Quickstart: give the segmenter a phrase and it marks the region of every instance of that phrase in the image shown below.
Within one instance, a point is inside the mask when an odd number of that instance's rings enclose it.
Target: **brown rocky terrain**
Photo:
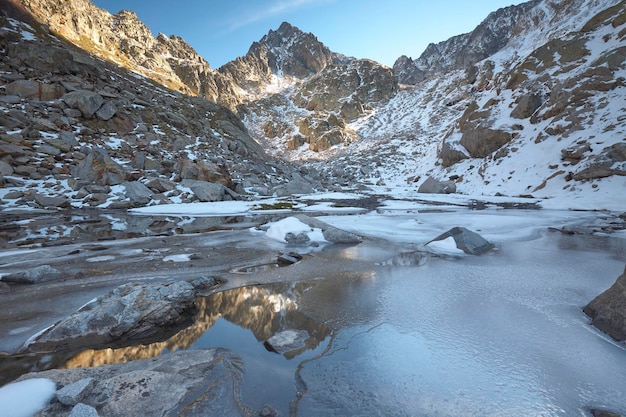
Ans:
[[[21,189],[4,195],[4,204],[45,208],[84,205],[88,206],[131,207],[155,201],[217,201],[241,198],[245,187],[269,189],[284,182],[282,178],[291,178],[288,164],[274,162],[249,135],[244,125],[230,110],[199,97],[185,95],[158,84],[152,80],[94,57],[56,37],[43,26],[25,24],[6,15],[1,18],[0,45],[4,53],[0,66],[3,84],[0,100],[2,125],[0,129],[0,176],[3,186]],[[5,13],[16,11],[7,7]]]

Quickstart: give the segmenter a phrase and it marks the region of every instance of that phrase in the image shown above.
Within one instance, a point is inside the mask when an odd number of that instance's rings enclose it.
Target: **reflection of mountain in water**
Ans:
[[[194,324],[181,331],[166,341],[117,349],[85,350],[67,361],[65,368],[76,368],[124,362],[158,356],[165,352],[188,348],[196,341],[221,317],[236,325],[250,330],[259,342],[264,342],[276,333],[288,329],[305,330],[309,336],[303,348],[285,353],[285,357],[292,358],[306,350],[316,348],[331,332],[330,328],[298,311],[297,301],[303,293],[313,287],[316,283],[281,283],[269,285],[238,288],[222,292],[196,300],[198,311]]]

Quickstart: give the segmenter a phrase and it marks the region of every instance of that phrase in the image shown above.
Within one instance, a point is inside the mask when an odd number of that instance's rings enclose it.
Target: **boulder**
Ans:
[[[74,405],[68,417],[100,417],[97,411],[94,407],[81,403]]]
[[[626,340],[626,267],[624,272],[611,287],[592,300],[583,310],[591,319],[591,324],[607,334],[617,341],[622,341]]]
[[[16,80],[6,85],[6,94],[18,96],[22,98],[37,98],[39,94],[39,88],[40,84],[36,81],[28,80]]]
[[[97,148],[91,151],[76,167],[72,169],[72,174],[75,178],[88,181],[100,185],[116,185],[124,182],[125,174],[123,167],[109,157],[105,150]]]
[[[510,133],[504,131],[493,129],[478,127],[479,128],[465,130],[459,143],[466,148],[472,158],[484,158],[500,148],[507,143],[511,141],[512,137]]]
[[[208,202],[223,201],[225,193],[225,188],[222,184],[203,181],[193,180],[185,180],[181,181],[181,186],[187,187],[191,190],[199,201],[204,202]]]
[[[439,181],[429,176],[420,186],[418,189],[418,193],[446,194],[455,193],[456,191],[456,184],[452,181],[444,181],[446,182]]]
[[[71,202],[67,197],[59,196],[46,196],[38,193],[34,195],[35,202],[40,206],[44,208],[67,208],[71,207]]]
[[[440,149],[438,155],[442,160],[442,167],[448,167],[460,161],[469,158],[462,150],[458,149],[449,142],[444,140]]]
[[[125,188],[125,195],[133,204],[138,205],[145,205],[152,201],[152,192],[147,186],[137,180],[132,182],[126,182],[122,184]]]
[[[176,185],[173,181],[161,178],[155,177],[147,181],[145,184],[147,187],[157,192],[161,193],[173,190]]]
[[[427,246],[430,242],[440,241],[452,237],[456,244],[457,248],[470,255],[480,255],[485,253],[494,248],[494,245],[478,234],[470,230],[463,227],[455,227],[426,243]]]
[[[306,347],[305,343],[309,336],[308,332],[304,330],[294,329],[287,329],[289,330],[284,330],[275,334],[264,343],[264,346],[270,351],[282,354],[287,354],[290,352],[302,349]]]
[[[614,175],[626,176],[626,164],[622,163],[626,161],[626,143],[620,142],[604,148],[599,154],[586,161],[585,167],[573,174],[573,180],[587,180],[608,177]]]
[[[225,349],[207,349],[177,351],[153,358],[130,361],[126,363],[74,369],[58,369],[31,373],[21,376],[17,381],[22,381],[35,378],[46,378],[54,382],[59,386],[67,386],[87,378],[93,378],[93,385],[84,390],[80,401],[71,412],[80,406],[92,414],[75,414],[80,415],[94,416],[92,409],[96,409],[101,416],[121,417],[126,416],[178,416],[182,415],[197,416],[234,416],[253,415],[240,401],[243,365],[241,359]],[[68,406],[58,401],[54,401],[37,415],[63,416],[68,415]]]
[[[7,162],[0,160],[0,176],[3,176],[12,175],[14,171],[12,166],[7,163]]]
[[[175,166],[175,170],[180,180],[188,179],[205,181],[210,182],[218,182],[227,186],[230,182],[230,178],[227,172],[225,172],[216,165],[207,161],[202,162],[189,160],[184,158],[177,161]]]
[[[92,91],[84,90],[78,90],[65,94],[61,99],[70,107],[80,110],[84,118],[93,118],[94,115],[104,103],[104,98],[99,94]]]
[[[62,276],[61,272],[49,265],[44,265],[23,271],[2,276],[0,279],[5,282],[21,283],[26,284],[37,284],[43,282],[56,280],[60,280]]]
[[[342,243],[353,244],[362,242],[362,238],[355,234],[339,229],[320,220],[303,214],[299,214],[293,217],[313,228],[321,229],[325,240],[334,243]]]
[[[98,119],[106,121],[110,120],[117,112],[117,107],[113,101],[109,100],[104,103],[95,113]]]
[[[534,93],[530,94],[526,94],[520,97],[516,106],[509,115],[513,118],[522,119],[529,118],[542,104],[542,99],[541,95]]]
[[[21,351],[28,352],[65,351],[91,348],[122,347],[148,342],[163,341],[191,323],[192,316],[196,311],[195,305],[196,291],[190,283],[185,281],[176,281],[167,283],[153,284],[130,283],[120,286],[87,304],[66,318],[56,323],[27,342]]]
[[[94,379],[90,377],[84,378],[73,383],[65,386],[61,389],[57,391],[56,396],[59,402],[66,405],[77,405],[85,393],[86,390],[93,386]]]
[[[309,194],[315,191],[311,184],[300,178],[297,178],[290,181],[286,184],[278,187],[276,187],[274,191],[277,197],[281,197],[288,196],[296,194]]]

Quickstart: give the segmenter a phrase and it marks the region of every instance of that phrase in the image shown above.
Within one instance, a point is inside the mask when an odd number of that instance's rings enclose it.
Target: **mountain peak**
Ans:
[[[283,22],[276,31],[271,30],[261,39],[259,43],[267,48],[267,55],[271,70],[276,73],[281,73],[299,78],[304,78],[318,72],[323,69],[328,65],[332,63],[333,57],[333,53],[311,33],[306,33],[287,22]]]

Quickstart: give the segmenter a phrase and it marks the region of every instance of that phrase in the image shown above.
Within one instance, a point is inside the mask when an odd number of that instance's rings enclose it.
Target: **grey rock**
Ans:
[[[465,253],[473,255],[480,255],[485,253],[494,248],[493,244],[489,242],[477,233],[463,227],[455,227],[438,236],[427,243],[426,245],[431,242],[443,240],[453,236],[457,247],[465,252]]]
[[[6,86],[6,94],[18,96],[22,98],[37,98],[39,94],[39,88],[40,84],[36,81],[28,80],[17,80],[10,83]]]
[[[22,98],[16,95],[8,95],[4,96],[0,96],[0,102],[8,104],[16,104],[21,102]]]
[[[446,182],[439,181],[434,178],[429,176],[420,186],[418,189],[418,193],[446,194],[455,193],[456,191],[456,184],[451,181],[444,181]]]
[[[117,112],[117,107],[115,103],[113,101],[109,100],[104,103],[96,112],[96,116],[100,119],[106,121],[111,119]]]
[[[12,166],[7,163],[7,162],[0,160],[0,175],[3,176],[12,175],[14,171]]]
[[[49,145],[42,145],[38,147],[37,146],[36,150],[41,153],[54,156],[55,155],[59,155],[61,152],[59,148]]]
[[[161,193],[173,190],[175,188],[176,184],[172,181],[166,179],[160,178],[152,178],[144,184],[149,188],[157,192]]]
[[[94,385],[86,390],[80,403],[99,409],[100,415],[109,417],[182,415],[195,416],[238,416],[251,415],[250,410],[241,403],[241,390],[243,367],[242,359],[225,349],[208,349],[206,350],[181,350],[153,358],[131,361],[127,363],[75,369],[57,369],[23,375],[18,381],[34,378],[48,378],[60,385],[68,385],[81,379],[90,377],[94,379]],[[41,415],[60,416],[67,415],[67,406],[55,401],[42,411]]]
[[[626,340],[626,266],[624,272],[612,286],[592,300],[583,310],[592,320],[591,323],[596,327],[618,341],[622,341]]]
[[[92,406],[81,403],[74,405],[68,417],[100,417],[96,409]]]
[[[311,184],[302,179],[297,178],[290,181],[285,185],[280,186],[274,189],[274,193],[279,197],[289,196],[297,194],[307,194],[312,193],[315,191]]]
[[[532,93],[524,95],[519,99],[518,103],[515,107],[509,115],[514,118],[521,119],[529,118],[542,104],[542,99],[541,95]]]
[[[284,330],[275,334],[267,340],[264,344],[268,350],[283,354],[306,347],[305,342],[309,337],[308,331],[296,329],[287,329],[289,330]]]
[[[94,115],[104,103],[104,99],[100,94],[86,90],[78,90],[65,94],[62,98],[67,105],[73,108],[80,110],[82,115],[86,118],[93,118]]]
[[[224,186],[218,183],[212,183],[204,181],[190,180],[183,180],[181,183],[182,186],[190,188],[198,200],[204,202],[208,202],[223,201],[225,193]]]
[[[313,228],[321,229],[324,237],[328,241],[334,243],[340,243],[353,244],[362,242],[362,238],[356,234],[339,229],[320,220],[303,214],[299,214],[294,217]]]
[[[585,180],[608,177],[614,175],[626,176],[626,169],[623,168],[623,165],[617,163],[626,161],[626,143],[622,142],[611,145],[601,150],[600,153],[589,159],[581,170],[573,174],[573,179],[578,180]]]
[[[26,284],[35,284],[48,281],[59,280],[63,277],[60,271],[48,265],[42,265],[25,271],[9,274],[1,277],[1,280],[5,282],[21,283]]]
[[[499,149],[503,146],[511,141],[512,135],[508,132],[500,130],[481,127],[465,129],[459,143],[466,148],[472,158],[482,158],[487,156]]]
[[[71,202],[67,197],[47,196],[38,193],[34,195],[34,199],[37,204],[44,208],[67,208],[71,207]]]
[[[282,253],[278,255],[277,259],[277,263],[281,266],[286,266],[294,264],[302,260],[303,259],[302,255],[299,254],[295,252],[290,252],[288,253]]]
[[[297,234],[291,233],[293,232],[289,232],[285,234],[285,240],[288,244],[297,245],[307,244],[310,240],[310,239],[307,233],[303,232]]]
[[[72,169],[72,174],[75,178],[88,181],[100,185],[117,185],[124,182],[125,174],[123,167],[110,158],[104,150],[96,148],[89,153],[76,167]]]
[[[137,181],[131,182],[126,182],[122,184],[125,188],[125,194],[128,199],[134,204],[139,205],[144,205],[149,203],[152,199],[152,191],[142,183]]]
[[[77,405],[80,401],[86,390],[93,386],[94,379],[89,377],[90,378],[85,378],[68,385],[57,391],[56,395],[58,400],[63,404],[68,405]]]
[[[35,352],[76,350],[90,348],[117,347],[133,345],[138,343],[160,341],[165,339],[191,323],[191,319],[196,310],[195,303],[196,292],[193,286],[184,280],[166,283],[154,284],[129,283],[118,287],[84,306],[66,318],[58,322],[36,337],[22,349],[26,352]]]

